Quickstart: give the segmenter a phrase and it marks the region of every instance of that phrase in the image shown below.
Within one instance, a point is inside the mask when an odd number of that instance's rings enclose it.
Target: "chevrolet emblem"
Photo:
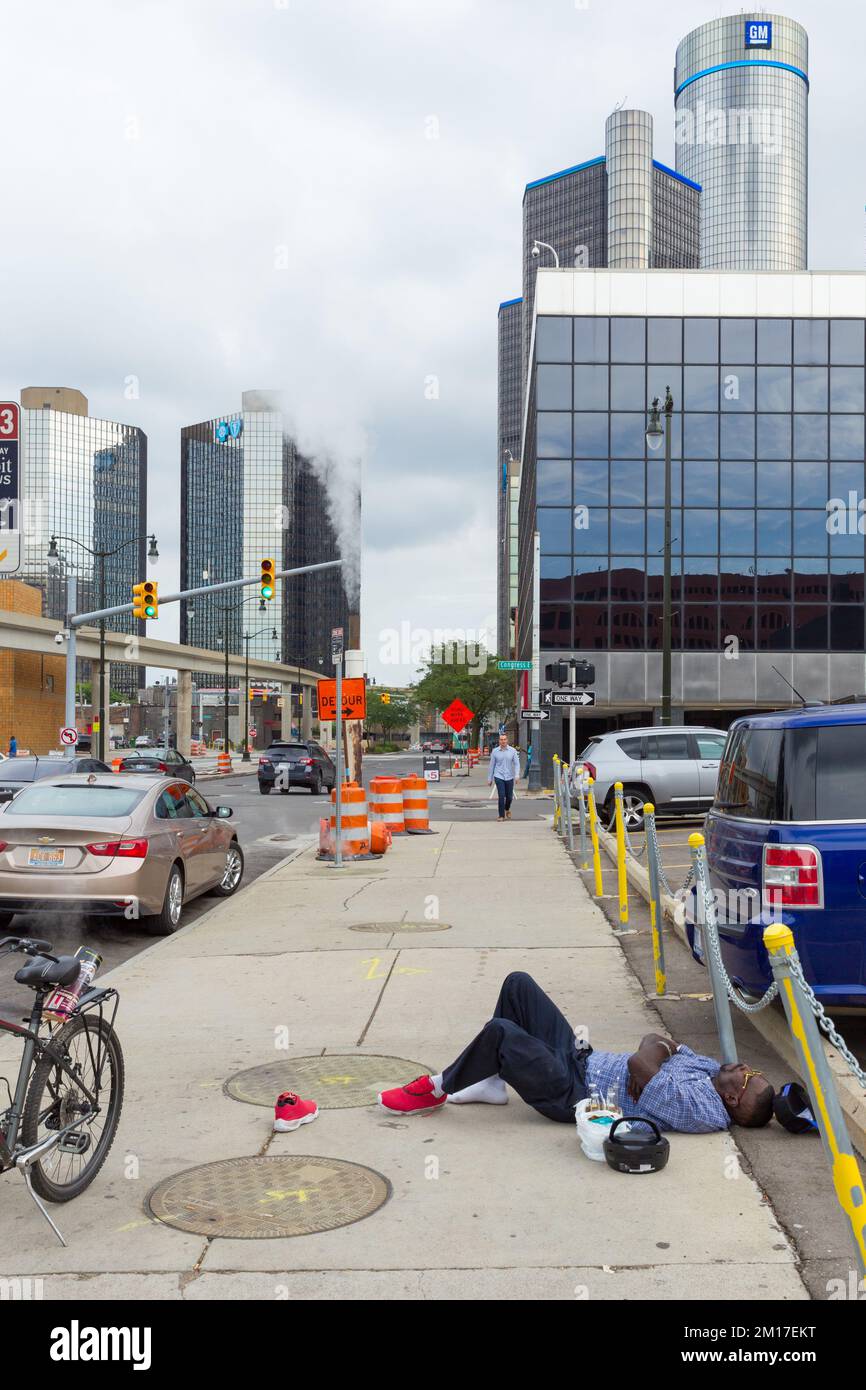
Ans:
[[[39,837],[38,843],[42,845],[46,845],[55,843],[55,837],[48,835]]]

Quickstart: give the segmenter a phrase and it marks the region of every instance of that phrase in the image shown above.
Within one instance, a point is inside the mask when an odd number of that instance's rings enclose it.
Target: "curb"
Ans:
[[[852,1140],[861,1154],[866,1156],[866,1093],[859,1085],[842,1057],[827,1040],[823,1039],[824,1051],[837,1091],[841,1108]],[[799,1061],[785,1016],[771,1006],[756,1014],[743,1015],[801,1079],[805,1080],[799,1069]],[[676,899],[662,891],[660,904],[662,917],[669,919],[676,937],[689,949],[685,926],[678,918]],[[648,871],[626,855],[626,877],[646,902],[650,899]],[[616,863],[616,841],[599,827],[598,834],[599,844],[611,862]]]

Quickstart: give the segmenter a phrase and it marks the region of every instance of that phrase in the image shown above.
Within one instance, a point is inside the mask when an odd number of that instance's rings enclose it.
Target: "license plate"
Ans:
[[[63,866],[65,849],[52,849],[30,848],[28,862],[30,866],[47,867],[51,868]]]

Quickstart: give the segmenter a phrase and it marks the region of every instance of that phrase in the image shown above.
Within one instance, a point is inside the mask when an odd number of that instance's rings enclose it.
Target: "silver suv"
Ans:
[[[719,764],[727,736],[724,731],[707,727],[682,725],[624,729],[603,734],[591,739],[577,760],[584,763],[593,779],[596,804],[606,823],[610,822],[614,807],[614,783],[623,782],[623,801],[626,824],[629,830],[642,828],[644,802],[651,802],[661,815],[701,815],[711,806],[715,793]]]

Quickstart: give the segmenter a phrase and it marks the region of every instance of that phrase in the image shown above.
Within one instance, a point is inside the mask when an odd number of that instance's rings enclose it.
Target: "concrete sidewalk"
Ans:
[[[52,1210],[70,1245],[62,1250],[14,1175],[5,1178],[2,1274],[43,1276],[45,1298],[606,1299],[805,1299],[791,1247],[756,1185],[739,1168],[730,1136],[671,1136],[671,1159],[662,1174],[631,1180],[581,1156],[573,1127],[545,1121],[511,1093],[507,1107],[451,1107],[403,1121],[371,1105],[322,1110],[316,1122],[290,1134],[272,1135],[270,1110],[228,1098],[222,1085],[239,1070],[285,1060],[288,1082],[292,1057],[346,1054],[410,1059],[407,1077],[446,1065],[489,1015],[504,975],[527,969],[600,1048],[632,1050],[643,1033],[660,1026],[607,923],[544,822],[514,821],[504,825],[454,823],[433,836],[398,839],[383,860],[334,871],[301,852],[182,932],[132,959],[109,976],[122,992],[118,1026],[127,1061],[127,1094],[119,1134],[103,1171],[83,1198]],[[355,1224],[292,1238],[227,1239],[188,1234],[153,1220],[144,1204],[153,1185],[192,1166],[237,1156],[293,1154],[364,1164],[387,1177],[393,1192],[383,1206]],[[441,929],[398,933],[390,926],[407,921]],[[357,933],[350,926],[381,922],[382,930]],[[303,1200],[277,1191],[268,1200]],[[289,1051],[278,1048],[287,1027]],[[17,1052],[4,1042],[3,1060]]]

